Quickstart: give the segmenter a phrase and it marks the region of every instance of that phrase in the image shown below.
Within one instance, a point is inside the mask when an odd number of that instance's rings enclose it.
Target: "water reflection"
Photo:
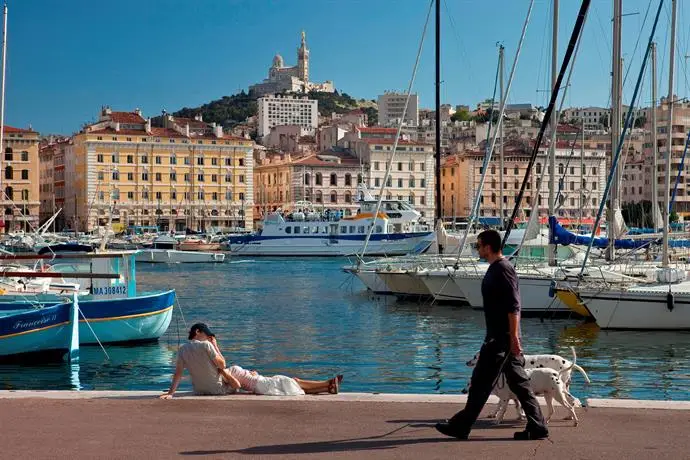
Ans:
[[[168,387],[173,372],[176,350],[186,339],[188,326],[197,321],[206,321],[218,335],[221,347],[229,361],[266,372],[319,378],[339,373],[345,373],[344,391],[427,393],[460,393],[472,371],[463,364],[476,353],[483,339],[484,325],[482,312],[449,305],[423,305],[367,295],[356,279],[341,271],[342,259],[263,259],[233,264],[177,266],[139,266],[138,281],[143,289],[177,288],[181,310],[176,309],[170,329],[158,343],[136,346],[107,346],[109,361],[98,347],[82,347],[78,373],[68,366],[29,368],[0,367],[0,388],[57,388],[162,390]],[[684,358],[690,350],[690,334],[668,333],[603,332],[596,327],[571,320],[524,319],[522,327],[526,352],[570,355],[569,346],[576,346],[578,361],[592,378],[592,386],[584,387],[582,378],[575,374],[573,392],[578,396],[686,399],[688,394],[690,369]],[[180,388],[190,389],[189,382],[185,380]]]

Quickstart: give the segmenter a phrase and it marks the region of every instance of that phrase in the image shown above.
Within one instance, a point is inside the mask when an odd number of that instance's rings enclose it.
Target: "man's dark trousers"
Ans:
[[[527,430],[533,433],[543,433],[547,430],[540,407],[530,386],[529,381],[524,370],[524,357],[518,357],[511,355],[508,344],[502,345],[495,341],[490,341],[482,346],[476,366],[472,374],[468,398],[465,408],[454,415],[449,421],[453,430],[459,433],[468,434],[479,415],[492,391],[494,384],[502,369],[505,375],[506,382],[521,404],[527,418]]]

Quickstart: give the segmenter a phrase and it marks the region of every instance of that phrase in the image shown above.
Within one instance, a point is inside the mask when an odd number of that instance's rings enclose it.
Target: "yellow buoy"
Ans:
[[[579,296],[573,290],[568,289],[556,288],[556,294],[560,301],[570,308],[574,312],[583,317],[587,318],[591,317],[591,314],[583,304]]]

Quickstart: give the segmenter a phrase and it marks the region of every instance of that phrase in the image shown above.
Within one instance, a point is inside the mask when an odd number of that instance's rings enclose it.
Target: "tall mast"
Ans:
[[[611,135],[611,161],[613,161],[614,152],[617,151],[621,133],[621,98],[622,90],[621,67],[621,24],[622,0],[614,0],[613,25],[612,81],[612,99],[610,125]],[[617,168],[611,187],[611,192],[610,196],[607,235],[609,241],[609,245],[607,251],[607,259],[611,261],[615,259],[615,249],[614,240],[616,236],[615,233],[616,211],[619,207],[619,194],[620,176],[622,168]]]
[[[651,136],[652,174],[652,219],[654,231],[657,231],[662,224],[657,217],[660,215],[659,206],[658,193],[658,157],[657,134],[657,63],[656,44],[654,41],[651,46],[651,95],[652,99],[651,104]]]
[[[668,108],[667,143],[666,148],[665,176],[664,195],[663,222],[663,237],[662,266],[668,267],[668,250],[670,201],[670,173],[673,165],[672,142],[673,133],[672,132],[674,99],[673,90],[675,63],[676,22],[677,0],[672,0],[671,36],[670,45],[669,76],[668,99],[667,98]]]
[[[2,53],[1,76],[0,103],[0,196],[3,201],[10,198],[4,196],[4,189],[2,186],[2,179],[4,175],[2,172],[2,162],[4,159],[4,153],[5,149],[4,144],[4,124],[5,102],[5,85],[6,63],[6,52],[8,7],[6,1],[3,6],[3,20],[2,43]]]
[[[557,110],[553,110],[550,122],[551,132],[551,141],[549,149],[549,216],[555,215],[556,199],[556,181],[555,158],[556,154],[557,130]],[[556,91],[556,84],[558,73],[557,52],[558,54],[558,27],[559,5],[559,0],[553,0],[552,40],[551,75],[551,81],[552,91]],[[556,245],[549,243],[548,258],[549,265],[553,266],[556,265]]]
[[[579,232],[583,231],[582,230],[582,225],[584,213],[585,203],[585,195],[584,188],[582,185],[584,174],[584,155],[585,157],[584,146],[585,137],[584,130],[584,117],[581,117],[581,136],[580,159],[580,176],[578,188],[580,191],[580,196],[579,203],[580,207],[579,214]]]
[[[436,0],[435,5],[435,108],[436,112],[435,117],[435,134],[436,138],[435,145],[436,152],[435,163],[435,186],[436,192],[435,196],[436,220],[442,219],[441,198],[441,128],[440,105],[440,25],[440,0]]]
[[[504,204],[503,198],[505,193],[504,186],[504,125],[502,120],[498,120],[500,132],[499,134],[501,141],[500,145],[499,164],[499,206],[501,227],[504,228],[505,223]],[[500,44],[499,51],[499,71],[500,93],[500,100],[503,101],[504,95],[504,46]],[[493,113],[493,106],[492,108],[492,115]]]

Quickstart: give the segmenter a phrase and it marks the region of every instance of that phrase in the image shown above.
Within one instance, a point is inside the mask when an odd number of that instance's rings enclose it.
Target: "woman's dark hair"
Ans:
[[[494,230],[485,230],[478,235],[477,240],[481,241],[482,245],[488,245],[493,253],[498,253],[501,249],[501,237],[498,231]]]

